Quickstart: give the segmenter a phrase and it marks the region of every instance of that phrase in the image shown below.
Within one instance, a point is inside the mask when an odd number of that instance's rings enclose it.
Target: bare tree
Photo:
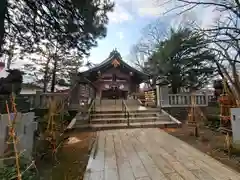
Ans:
[[[137,69],[144,71],[145,63],[144,57],[144,53],[143,52],[139,52],[138,45],[134,45],[131,49],[130,53],[130,57],[131,61],[132,62],[134,66],[136,66]]]
[[[147,25],[142,31],[142,36],[138,42],[131,48],[130,57],[130,58],[133,63],[138,69],[147,73],[146,62],[146,58],[147,58],[154,52],[156,48],[162,41],[166,36],[167,34],[167,28],[165,28],[169,25],[167,23],[159,19]]]
[[[159,20],[147,25],[142,31],[142,37],[139,41],[137,45],[135,47],[135,51],[136,51],[143,54],[148,56],[152,54],[156,48],[157,45],[161,43],[164,38],[165,38],[167,34],[167,30],[166,26],[168,26],[168,24],[167,23],[160,20]]]
[[[212,26],[207,28],[197,27],[197,30],[201,31],[209,40],[211,50],[215,52],[216,55],[218,55],[218,59],[214,59],[219,72],[219,75],[226,79],[230,84],[232,88],[232,91],[237,99],[240,100],[240,82],[238,73],[240,64],[240,46],[239,42],[240,38],[240,1],[238,0],[198,0],[200,1],[192,0],[175,0],[178,2],[177,6],[170,10],[180,10],[178,14],[182,14],[187,11],[192,10],[195,8],[200,7],[208,8],[210,7],[220,14],[219,18],[212,25]]]

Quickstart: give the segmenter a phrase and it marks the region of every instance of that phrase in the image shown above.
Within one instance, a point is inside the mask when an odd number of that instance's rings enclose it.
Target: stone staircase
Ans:
[[[78,128],[98,130],[112,129],[129,128],[151,128],[156,127],[160,128],[175,127],[179,127],[180,125],[179,123],[172,120],[167,114],[163,114],[160,109],[148,109],[144,107],[139,107],[137,100],[127,100],[125,101],[127,105],[129,113],[129,118],[122,110],[122,100],[102,100],[101,103],[96,100],[96,113],[92,114],[90,118],[83,118],[83,115],[78,115],[75,127]]]

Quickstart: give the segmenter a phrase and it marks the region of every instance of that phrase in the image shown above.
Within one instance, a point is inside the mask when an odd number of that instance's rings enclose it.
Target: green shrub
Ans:
[[[22,180],[37,180],[37,172],[35,168],[34,170],[34,166],[29,167],[29,165],[32,163],[23,158],[20,158],[20,169],[22,173]],[[14,165],[5,165],[1,168],[0,169],[0,180],[16,180],[17,178],[16,166]]]
[[[220,120],[219,115],[207,115],[206,119],[207,117],[207,122],[206,120],[205,125],[212,127],[219,127],[220,123]]]

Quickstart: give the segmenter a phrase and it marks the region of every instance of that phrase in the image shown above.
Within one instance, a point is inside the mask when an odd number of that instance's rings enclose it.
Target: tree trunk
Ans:
[[[235,63],[233,64],[232,65],[232,72],[234,81],[234,85],[237,91],[238,100],[240,100],[240,85],[239,78]]]
[[[178,93],[181,86],[180,85],[178,81],[177,81],[173,78],[171,82],[172,92],[173,94],[177,94]]]
[[[53,69],[52,78],[51,88],[51,92],[54,92],[55,88],[56,80],[56,76],[57,66],[58,58],[55,57],[54,61],[54,65]]]
[[[172,92],[173,94],[177,94],[178,92],[178,87],[176,87],[172,86]]]
[[[9,50],[11,51],[7,60],[7,69],[10,69],[11,63],[12,65],[13,56],[13,52],[14,46],[10,49]]]
[[[12,56],[9,56],[7,62],[7,69],[10,69],[12,58]]]
[[[4,43],[5,25],[3,24],[5,24],[4,22],[5,20],[5,16],[7,12],[7,0],[1,0],[0,3],[0,57],[2,53],[2,47]]]
[[[48,78],[49,76],[49,65],[51,58],[48,58],[45,68],[44,75],[43,90],[43,92],[46,92],[47,90],[47,86],[49,82]]]

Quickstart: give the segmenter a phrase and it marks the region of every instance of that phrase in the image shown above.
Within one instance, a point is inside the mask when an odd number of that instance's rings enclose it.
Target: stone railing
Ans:
[[[164,107],[187,107],[191,106],[194,101],[196,106],[200,106],[205,107],[203,106],[208,106],[209,102],[213,102],[214,96],[211,94],[191,94],[193,95],[187,94],[168,94],[167,97],[162,100],[161,101],[161,106]],[[193,99],[194,97],[195,99],[195,100]]]
[[[68,99],[69,94],[67,93],[43,93],[41,94],[40,95],[40,101],[39,106],[40,108],[44,108],[48,107],[49,101],[52,97],[52,99],[60,100],[64,100],[66,102],[64,102],[66,106],[69,102],[69,97]]]
[[[189,93],[171,94],[169,93],[169,89],[168,85],[157,84],[156,87],[156,103],[158,107],[187,107],[191,106],[194,101],[196,106],[200,106],[205,107],[203,106],[208,106],[210,102],[216,102],[216,100],[213,93]]]
[[[63,100],[65,104],[65,108],[76,109],[78,109],[80,102],[80,100],[85,101],[87,102],[89,99],[93,99],[95,97],[89,97],[87,96],[84,98],[81,96],[79,100],[77,97],[75,98],[76,102],[71,102],[71,99],[69,93],[46,93],[38,92],[35,94],[28,94],[20,95],[25,98],[28,103],[30,104],[30,108],[48,108],[49,100],[52,98],[59,100]]]
[[[29,109],[34,108],[37,106],[35,104],[36,94],[22,94],[18,96],[24,99],[23,100],[24,102],[22,103],[27,102],[28,104],[28,108],[31,108]]]
[[[192,106],[190,105],[194,102],[194,98],[195,98],[195,102],[196,106],[208,106],[208,99],[209,101],[208,95],[202,94],[196,94],[192,95],[188,94],[168,94],[168,104],[164,104],[162,105],[177,106]]]
[[[52,98],[60,100],[64,100],[66,104],[66,106],[69,102],[69,97],[68,99],[69,94],[67,93],[48,93],[36,92],[36,94],[28,94],[20,95],[25,98],[26,98],[29,104],[30,104],[30,108],[46,108],[48,107],[49,99]]]

